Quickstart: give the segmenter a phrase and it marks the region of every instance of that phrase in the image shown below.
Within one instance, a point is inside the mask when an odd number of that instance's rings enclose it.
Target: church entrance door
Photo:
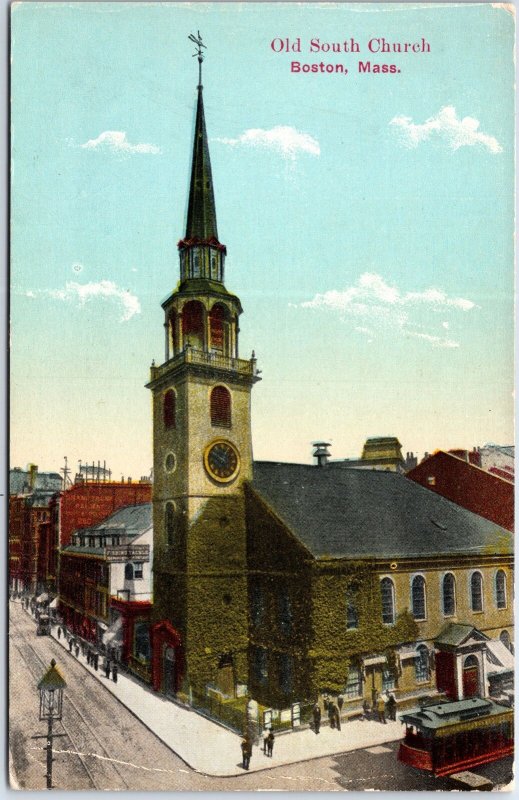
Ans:
[[[175,649],[172,647],[166,647],[164,654],[164,691],[166,695],[175,697],[176,693],[176,664]]]
[[[479,672],[478,661],[475,656],[468,656],[464,663],[463,674],[463,694],[464,698],[469,698],[478,695],[479,691]]]

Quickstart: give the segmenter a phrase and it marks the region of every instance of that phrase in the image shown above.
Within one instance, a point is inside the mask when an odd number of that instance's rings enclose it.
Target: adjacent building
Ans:
[[[445,452],[440,450],[420,463],[417,467],[407,473],[407,478],[477,514],[512,532],[514,524],[514,484],[509,480],[485,470],[451,452]]]
[[[9,471],[9,532],[8,537],[9,579],[9,591],[40,595],[45,592],[53,578],[53,572],[49,545],[50,505],[53,495],[61,488],[62,480],[58,473],[39,473],[37,465],[30,465],[26,472],[18,467]]]
[[[123,507],[96,525],[80,529],[73,534],[71,543],[61,550],[59,605],[60,613],[66,627],[86,641],[118,649],[118,656],[129,659],[128,647],[132,635],[124,632],[125,622],[129,619],[132,625],[135,615],[135,603],[142,611],[143,617],[149,615],[152,594],[151,573],[151,505],[149,503]],[[149,651],[144,660],[149,661]]]

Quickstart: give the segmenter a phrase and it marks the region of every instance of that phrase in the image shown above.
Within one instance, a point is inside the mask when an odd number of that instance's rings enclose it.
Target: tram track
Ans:
[[[70,743],[71,748],[70,755],[76,757],[87,776],[92,788],[96,790],[103,790],[115,788],[114,783],[115,775],[120,789],[128,789],[132,788],[120,768],[114,761],[89,721],[76,702],[68,695],[66,701],[64,712],[68,719],[61,719],[61,726]],[[23,636],[21,631],[16,639],[10,634],[11,642],[20,655],[33,678],[37,681],[41,678],[43,672],[48,666],[35,649]],[[86,762],[89,757],[95,760],[95,769]],[[62,754],[70,751],[55,748],[55,752]],[[77,725],[73,721],[74,714],[78,719]],[[16,630],[17,626],[13,625],[12,630]]]

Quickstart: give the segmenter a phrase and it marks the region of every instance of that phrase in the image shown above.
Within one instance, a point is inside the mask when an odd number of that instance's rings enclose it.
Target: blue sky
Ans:
[[[14,7],[12,21],[11,464],[57,470],[64,461],[106,460],[116,477],[148,475],[152,463],[150,395],[144,387],[152,359],[163,362],[162,301],[179,279],[176,243],[184,232],[198,66],[188,36],[199,29],[207,46],[203,80],[220,240],[227,245],[226,286],[242,300],[240,355],[247,358],[255,348],[263,380],[253,388],[253,444],[255,458],[310,461],[312,439],[331,440],[333,457],[358,456],[368,435],[397,435],[406,452],[512,441],[513,327],[513,19],[506,10],[488,5],[378,5],[22,3]],[[429,42],[431,53],[370,54],[368,40],[383,37],[389,42]],[[354,36],[362,52],[310,54],[309,39],[338,44]],[[294,74],[292,62],[344,64],[349,74]],[[400,74],[358,74],[358,60],[398,65]],[[301,53],[273,52],[274,38],[301,40]]]

